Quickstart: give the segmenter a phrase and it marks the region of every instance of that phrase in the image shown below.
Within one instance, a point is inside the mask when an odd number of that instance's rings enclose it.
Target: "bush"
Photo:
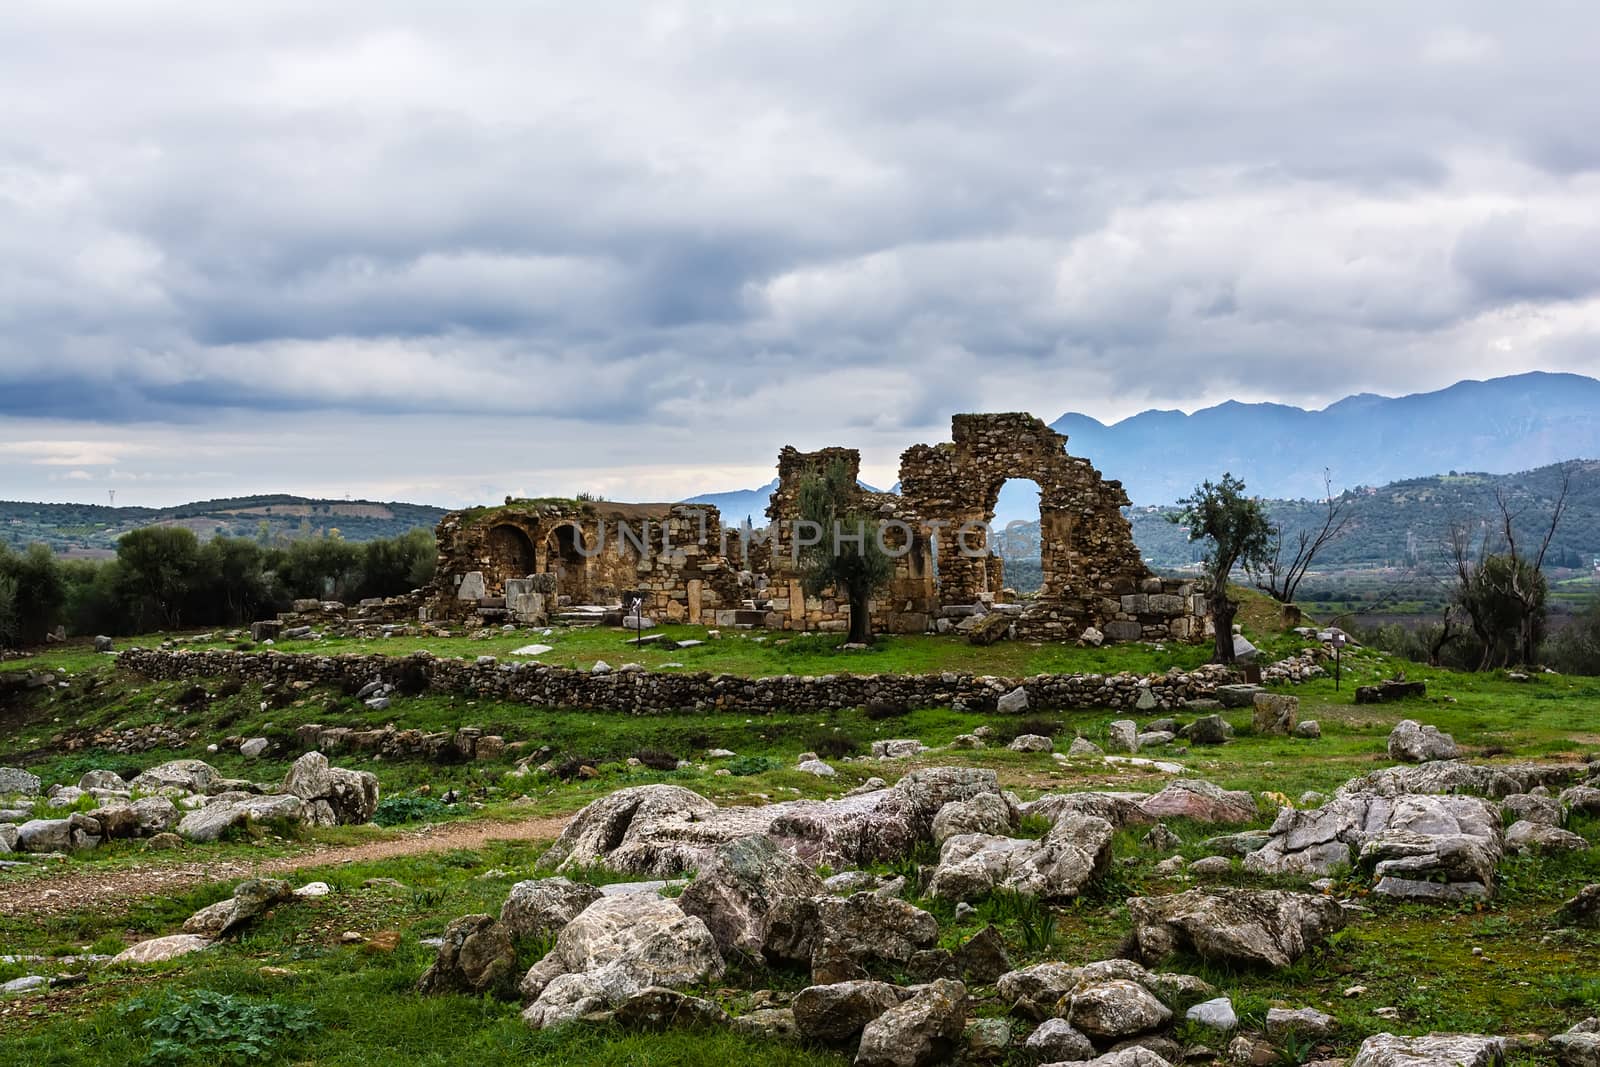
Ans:
[[[781,765],[777,760],[766,756],[741,756],[731,760],[726,766],[731,775],[743,777],[757,775],[777,768]]]
[[[376,807],[372,821],[380,826],[390,826],[441,818],[451,814],[451,807],[432,797],[400,796],[383,798]]]
[[[880,699],[868,703],[864,710],[865,717],[869,720],[874,721],[903,717],[909,714],[910,708],[902,702]]]

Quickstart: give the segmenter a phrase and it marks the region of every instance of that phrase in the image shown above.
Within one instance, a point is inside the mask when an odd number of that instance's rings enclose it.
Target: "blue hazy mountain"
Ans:
[[[1568,459],[1600,457],[1600,380],[1579,375],[1533,372],[1485,381],[1463,381],[1439,391],[1392,398],[1368,394],[1353,395],[1315,412],[1281,404],[1228,402],[1193,412],[1151,410],[1109,425],[1077,412],[1063,415],[1051,425],[1069,438],[1068,452],[1088,458],[1108,478],[1121,479],[1135,504],[1171,504],[1203,480],[1229,472],[1243,479],[1252,494],[1281,499],[1312,498],[1322,495],[1324,469],[1329,470],[1335,489],[1377,485],[1456,470],[1501,474],[1533,469]]]
[[[1600,458],[1600,380],[1580,375],[1534,372],[1485,381],[1463,381],[1442,390],[1392,398],[1369,394],[1352,395],[1318,411],[1280,404],[1228,402],[1191,413],[1153,409],[1109,425],[1079,413],[1065,413],[1051,425],[1069,438],[1068,452],[1089,459],[1107,478],[1120,479],[1136,505],[1172,504],[1202,481],[1229,472],[1244,480],[1251,494],[1286,500],[1321,497],[1325,468],[1336,490],[1379,485],[1454,471],[1504,474],[1530,470],[1569,459]],[[759,525],[776,480],[761,488],[703,495],[690,500],[719,506],[726,522],[737,523],[748,514]],[[1037,487],[1026,481],[1009,481],[1001,488],[995,523],[1038,519]]]

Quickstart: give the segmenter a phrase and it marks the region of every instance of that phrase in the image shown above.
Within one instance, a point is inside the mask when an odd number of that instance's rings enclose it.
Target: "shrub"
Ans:
[[[441,818],[450,814],[451,808],[435,798],[411,796],[396,796],[381,799],[374,812],[373,822],[380,826],[390,826]]]

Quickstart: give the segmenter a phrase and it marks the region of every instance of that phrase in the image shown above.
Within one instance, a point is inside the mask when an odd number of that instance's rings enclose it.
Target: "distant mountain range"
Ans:
[[[1281,404],[1228,402],[1194,412],[1151,410],[1108,425],[1081,413],[1064,413],[1051,427],[1069,437],[1068,452],[1089,459],[1107,478],[1121,480],[1136,505],[1171,504],[1207,479],[1230,473],[1244,480],[1251,493],[1283,500],[1321,498],[1325,469],[1336,491],[1458,471],[1508,474],[1576,458],[1600,458],[1600,380],[1579,375],[1533,372],[1485,381],[1463,381],[1442,390],[1394,398],[1360,393],[1316,411]],[[761,488],[706,494],[688,501],[718,505],[726,521],[739,522],[748,514],[759,524],[776,480]],[[1001,489],[995,523],[1036,520],[1038,516],[1037,486],[1025,481],[1010,481]]]
[[[1532,551],[1546,531],[1565,468],[1571,476],[1565,510],[1546,558],[1546,567],[1591,570],[1600,562],[1600,461],[1589,460],[1504,475],[1465,473],[1402,480],[1382,487],[1348,491],[1343,498],[1349,521],[1344,534],[1317,557],[1318,570],[1393,566],[1440,573],[1447,568],[1447,543],[1452,524],[1471,526],[1475,550],[1486,533],[1493,550],[1502,539],[1495,491],[1503,492],[1514,515],[1519,546]],[[1201,560],[1205,545],[1189,542],[1185,528],[1170,521],[1174,507],[1140,506],[1131,510],[1133,536],[1147,562],[1159,569],[1179,568]],[[1036,587],[1039,561],[1038,521],[1018,524],[1001,533],[997,550],[1007,558],[1008,582],[1014,575],[1019,589]],[[1266,500],[1271,521],[1283,526],[1291,545],[1298,530],[1320,527],[1326,513],[1325,504],[1301,500]]]
[[[1178,411],[1147,411],[1108,426],[1083,414],[1065,413],[1051,425],[1069,438],[1068,451],[1091,460],[1107,477],[1121,480],[1135,504],[1172,504],[1199,483],[1228,471],[1243,479],[1251,492],[1276,499],[1315,498],[1323,495],[1323,471],[1328,469],[1335,489],[1377,485],[1454,470],[1501,474],[1528,470],[1572,458],[1600,458],[1600,380],[1579,375],[1535,372],[1485,381],[1463,381],[1439,391],[1392,398],[1366,394],[1350,396],[1316,412],[1285,405],[1229,402],[1189,414]]]
[[[279,537],[323,536],[335,530],[346,540],[357,542],[399,536],[419,526],[431,530],[446,513],[442,508],[407,503],[316,499],[285,495],[268,495],[197,502],[164,509],[156,508],[0,501],[0,543],[19,547],[39,541],[62,553],[92,557],[112,554],[120,535],[134,529],[155,525],[186,526],[203,539],[218,535],[270,541]]]

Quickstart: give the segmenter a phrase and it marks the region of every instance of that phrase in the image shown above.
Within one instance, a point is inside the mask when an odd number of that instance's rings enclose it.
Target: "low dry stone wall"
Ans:
[[[156,650],[133,648],[119,654],[118,666],[156,679],[231,677],[260,683],[329,685],[352,691],[369,682],[382,681],[415,691],[457,694],[548,707],[644,714],[694,710],[719,710],[762,713],[774,710],[811,711],[885,704],[912,707],[957,707],[978,711],[995,711],[1000,698],[1019,688],[1028,696],[1025,706],[1015,698],[1007,701],[1007,710],[1055,710],[1081,708],[1178,709],[1186,701],[1212,698],[1218,686],[1240,680],[1229,669],[1208,665],[1191,672],[1173,670],[1161,675],[1046,674],[1020,679],[965,674],[780,676],[761,678],[690,672],[652,672],[633,667],[602,673],[524,663],[477,662],[434,657],[424,652],[401,657],[358,654],[328,656],[266,652]]]

